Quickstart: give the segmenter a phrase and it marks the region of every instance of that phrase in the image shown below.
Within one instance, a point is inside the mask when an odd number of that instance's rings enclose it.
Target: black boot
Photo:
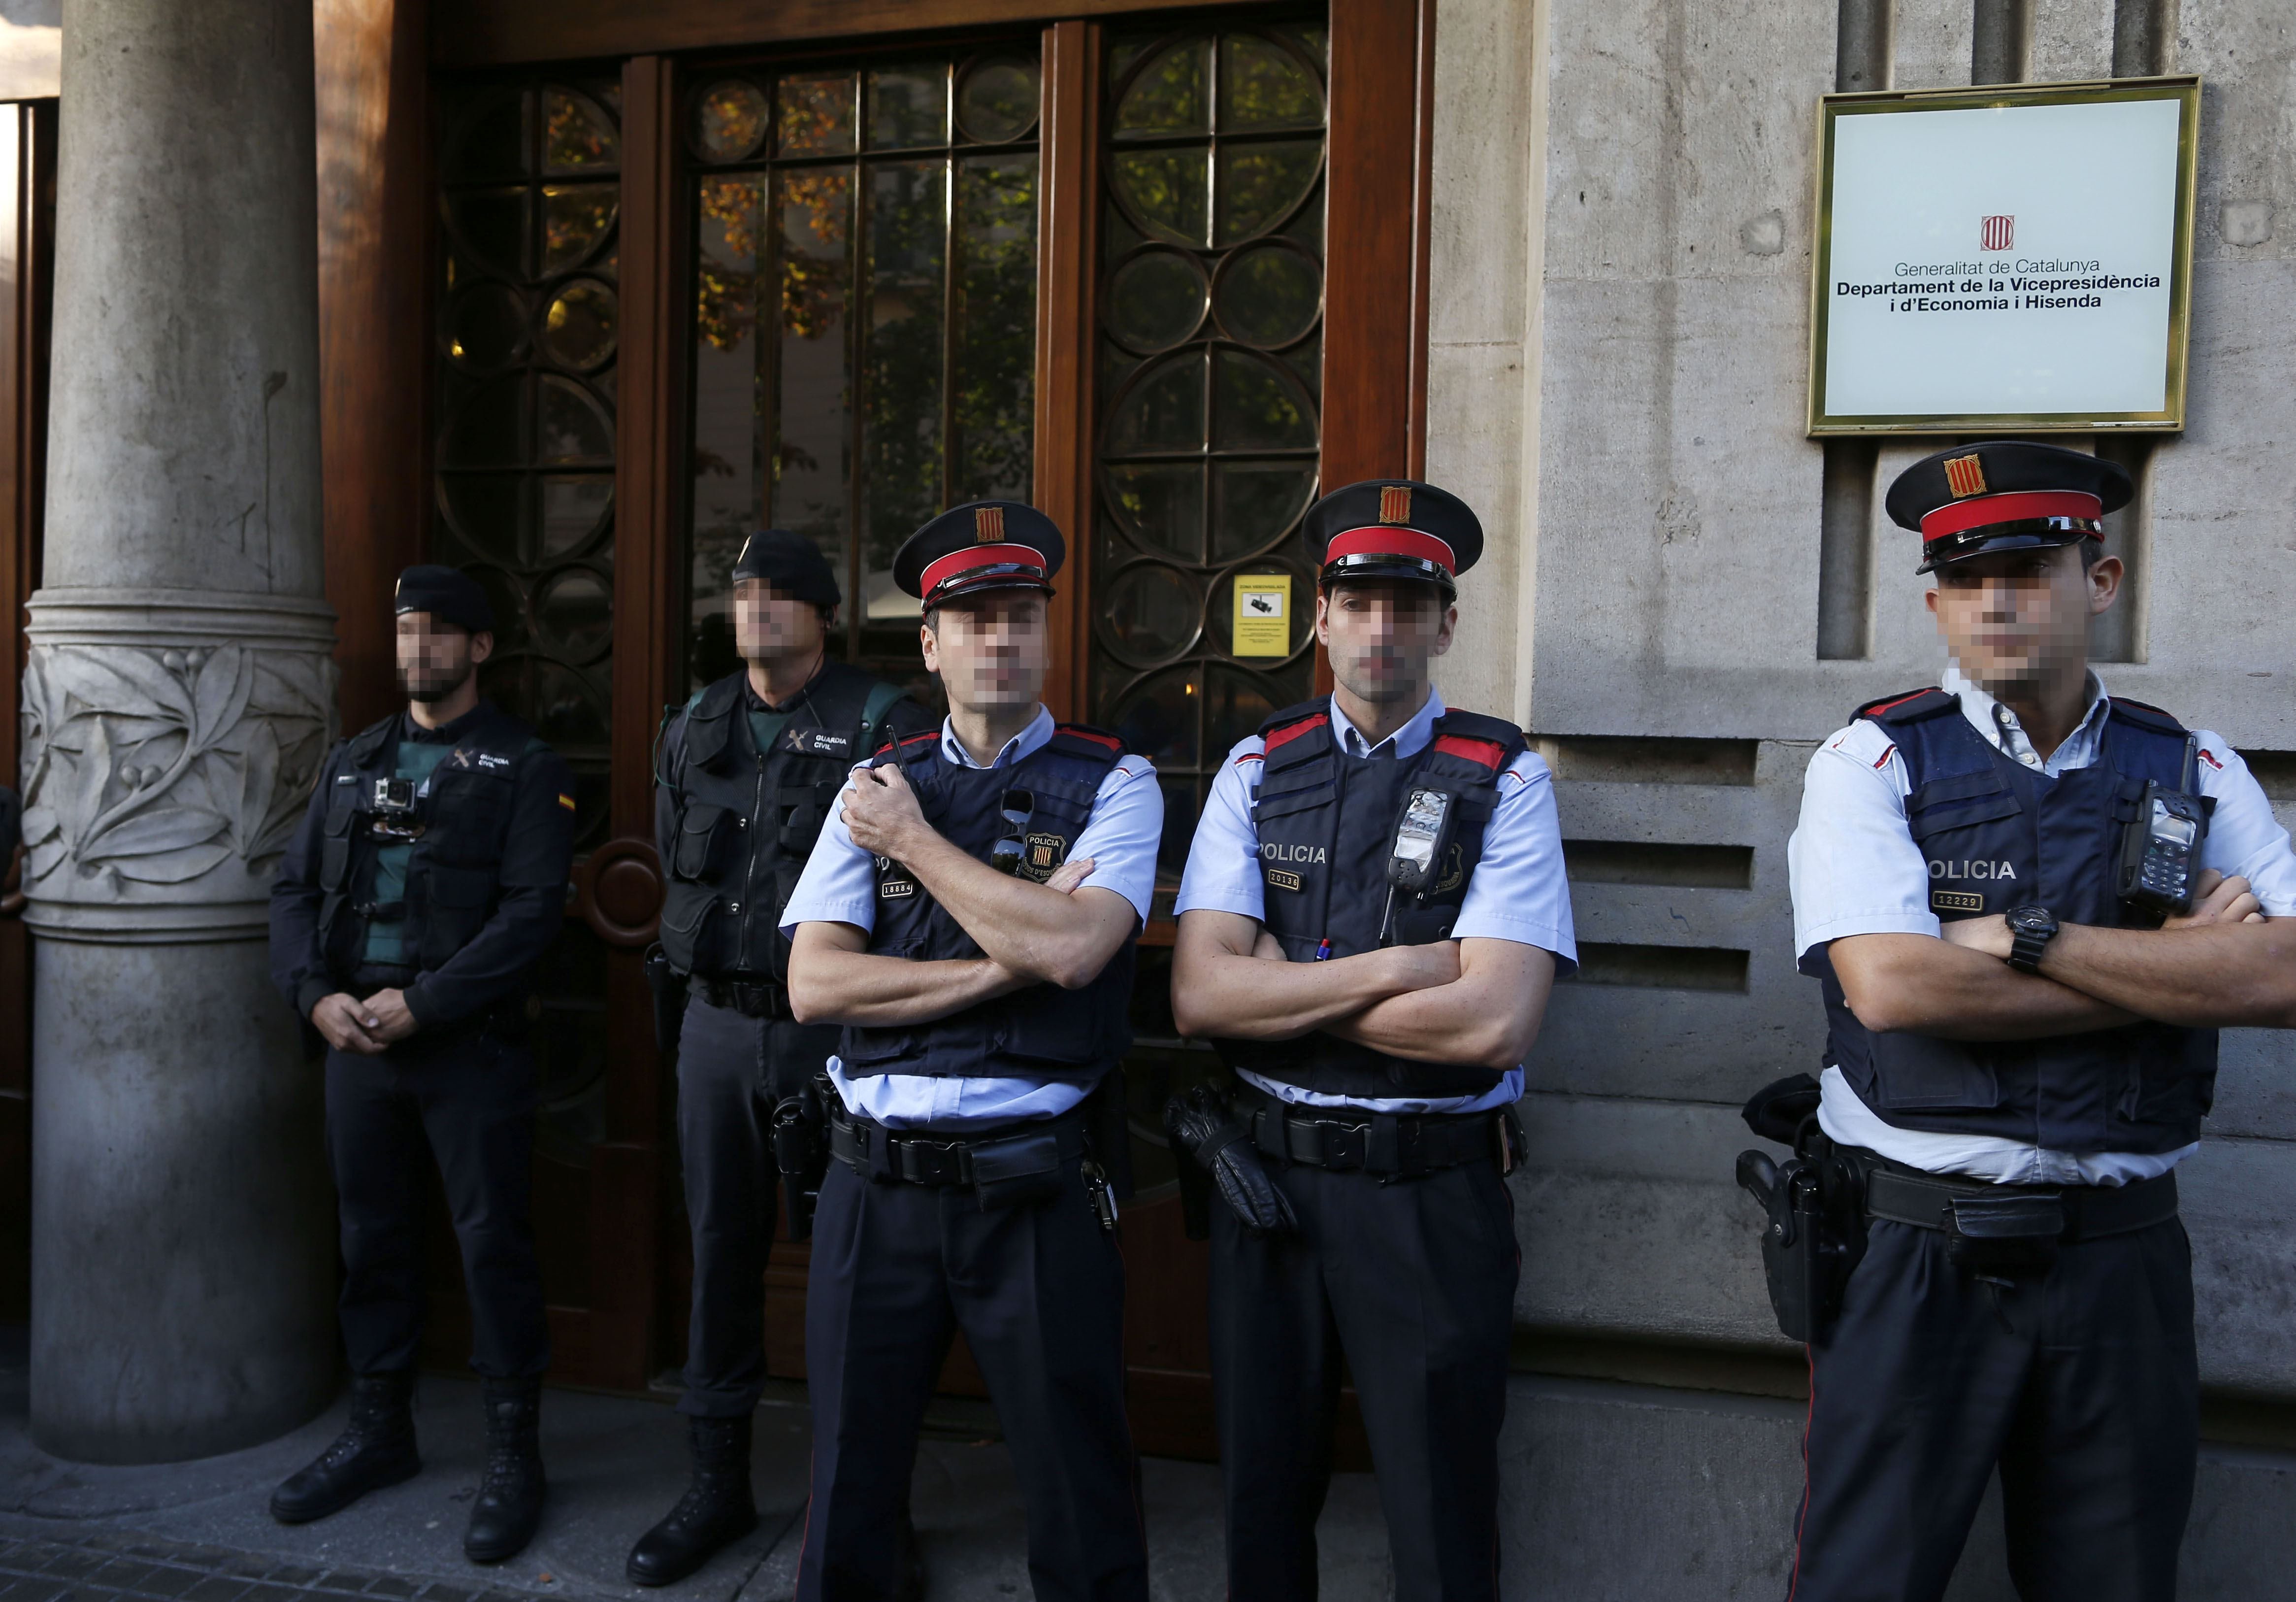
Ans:
[[[722,1548],[749,1533],[758,1524],[750,1478],[753,1415],[727,1418],[693,1417],[689,1425],[694,1472],[688,1488],[670,1513],[639,1540],[628,1557],[625,1572],[634,1583],[649,1586],[668,1585],[693,1574]]]
[[[515,1556],[529,1543],[538,1525],[545,1499],[545,1480],[538,1447],[539,1379],[486,1380],[482,1388],[488,1437],[488,1459],[463,1542],[466,1556],[474,1562],[493,1563]]]
[[[350,1415],[345,1430],[316,1459],[283,1483],[274,1492],[269,1511],[280,1523],[294,1524],[325,1517],[350,1505],[367,1492],[406,1481],[420,1471],[411,1407],[414,1377],[411,1371],[354,1378]]]

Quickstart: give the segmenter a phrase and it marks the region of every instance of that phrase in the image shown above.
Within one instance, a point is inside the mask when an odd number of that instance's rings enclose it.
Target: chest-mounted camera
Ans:
[[[368,809],[371,837],[380,841],[405,842],[419,838],[423,834],[423,825],[418,817],[416,785],[413,780],[402,777],[379,777],[373,780]]]

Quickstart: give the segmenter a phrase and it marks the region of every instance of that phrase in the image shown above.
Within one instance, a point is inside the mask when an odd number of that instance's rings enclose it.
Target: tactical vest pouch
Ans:
[[[727,808],[693,803],[680,815],[669,867],[674,876],[688,882],[712,882],[720,875],[729,853],[731,842],[739,826],[739,817]]]
[[[442,966],[483,928],[495,884],[489,870],[454,867],[432,863],[419,879],[427,899],[421,946],[421,965],[427,970]]]

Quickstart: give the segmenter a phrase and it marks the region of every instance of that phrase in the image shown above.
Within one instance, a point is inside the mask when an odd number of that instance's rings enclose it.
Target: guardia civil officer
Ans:
[[[1344,1361],[1357,1390],[1389,1527],[1399,1602],[1496,1598],[1497,1460],[1519,1261],[1505,1173],[1521,1149],[1512,1111],[1554,974],[1576,965],[1573,932],[1549,773],[1510,722],[1446,708],[1430,677],[1456,628],[1455,579],[1480,556],[1483,531],[1465,504],[1426,483],[1387,481],[1349,485],[1310,509],[1306,530],[1324,555],[1315,621],[1336,683],[1332,695],[1280,711],[1234,749],[1211,788],[1180,888],[1172,1002],[1183,1031],[1218,1041],[1235,1076],[1230,1096],[1204,1086],[1167,1111],[1174,1144],[1211,1171],[1227,1204],[1210,1212],[1212,1368],[1226,1498],[1228,1595],[1267,1602],[1316,1596],[1316,1524],[1330,1479],[1333,1409]]]
[[[746,539],[732,571],[733,633],[745,668],[704,688],[668,720],[657,750],[656,840],[667,882],[660,953],[651,964],[673,1026],[662,1046],[677,1047],[679,1138],[693,1254],[693,1291],[684,1395],[694,1466],[689,1488],[669,1514],[636,1543],[626,1565],[634,1582],[657,1586],[682,1579],[757,1523],[750,1479],[752,1425],[764,1377],[764,1275],[776,1216],[776,1177],[787,1179],[800,1206],[817,1173],[777,1174],[774,1135],[818,1146],[808,1091],[837,1043],[834,1025],[799,1023],[791,1016],[781,913],[849,771],[890,732],[907,735],[930,725],[902,691],[828,657],[828,632],[841,597],[834,573],[812,539],[772,529]]]
[[[1163,802],[1151,767],[1107,733],[1055,722],[1039,701],[1051,658],[1045,614],[1065,545],[1050,519],[1015,502],[961,505],[923,526],[895,557],[896,582],[923,603],[922,648],[951,706],[942,726],[882,750],[843,793],[783,916],[793,938],[789,990],[799,1018],[845,1024],[832,1078],[832,1154],[814,1227],[805,1338],[815,1425],[811,1498],[796,1590],[804,1602],[874,1602],[897,1596],[903,1579],[894,1531],[907,1498],[920,1418],[955,1329],[978,1361],[1012,1452],[1027,1512],[1030,1577],[1041,1602],[1144,1602],[1147,1588],[1136,1462],[1123,1403],[1122,1281],[1108,1169],[1122,1154],[1088,1132],[1101,1090],[1126,1048],[1134,940],[1150,908]]]
[[[2173,1170],[2195,1149],[2216,1077],[2218,1026],[2296,1024],[2296,963],[2276,921],[2296,910],[2296,856],[2239,755],[2218,735],[2108,692],[2086,662],[2088,620],[2115,603],[2123,564],[2103,552],[2101,518],[2131,498],[2120,466],[2054,445],[1990,441],[1940,451],[1905,471],[1886,496],[1891,518],[1922,535],[1929,605],[1952,661],[1939,686],[1869,702],[1813,755],[1789,859],[1800,965],[1822,982],[1830,1032],[1816,1111],[1819,1129],[1862,1180],[1863,1250],[1811,1351],[1812,1391],[1792,1592],[1794,1602],[1923,1602],[1943,1595],[1990,1474],[2000,1471],[2012,1574],[2023,1598],[2156,1602],[2170,1598],[2195,1474],[2197,1401],[2191,1269]],[[2181,872],[2199,894],[2189,916],[2162,916]],[[2133,831],[2136,874],[2120,877]]]
[[[488,1434],[488,1460],[463,1544],[472,1560],[500,1561],[525,1548],[540,1519],[545,1485],[537,1440],[540,1379],[550,1356],[529,1217],[535,1070],[523,1042],[527,978],[562,921],[576,807],[570,769],[528,727],[480,697],[475,671],[492,652],[494,615],[480,585],[453,568],[418,565],[403,573],[396,592],[398,677],[408,705],[332,752],[272,892],[271,966],[278,990],[325,1042],[325,1125],[340,1215],[342,1330],[354,1381],[351,1418],[342,1436],[275,1492],[270,1509],[285,1524],[321,1518],[420,1470],[410,1403],[423,1299],[416,1260],[425,1167],[435,1158],[461,1245]]]

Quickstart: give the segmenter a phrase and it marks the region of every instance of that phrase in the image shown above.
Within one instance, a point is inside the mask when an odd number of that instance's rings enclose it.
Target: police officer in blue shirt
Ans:
[[[1344,1362],[1357,1391],[1387,1517],[1399,1602],[1496,1598],[1497,1458],[1519,1261],[1506,1173],[1521,1152],[1513,1108],[1554,977],[1575,966],[1575,941],[1549,772],[1512,723],[1445,708],[1430,675],[1456,627],[1456,579],[1481,553],[1480,524],[1456,497],[1423,482],[1384,481],[1347,486],[1316,503],[1306,526],[1324,553],[1316,622],[1336,681],[1332,695],[1279,712],[1235,748],[1209,794],[1178,900],[1172,1003],[1184,1032],[1217,1040],[1236,1077],[1232,1100],[1204,1086],[1167,1111],[1176,1146],[1210,1171],[1227,1205],[1210,1209],[1212,1363],[1225,1486],[1229,1595],[1265,1602],[1316,1596],[1316,1525],[1331,1474],[1332,1413]]]
[[[657,747],[656,840],[667,882],[660,949],[648,955],[662,1046],[677,1049],[679,1149],[693,1254],[693,1310],[680,1410],[689,1417],[693,1479],[672,1511],[637,1540],[625,1566],[635,1583],[662,1586],[685,1577],[757,1523],[750,1481],[752,1425],[765,1376],[763,1276],[776,1221],[776,1178],[790,1195],[791,1238],[806,1236],[806,1193],[818,1182],[818,1118],[808,1092],[837,1041],[834,1025],[800,1025],[790,1016],[781,913],[853,764],[874,750],[889,731],[904,735],[928,726],[923,712],[898,688],[828,656],[828,631],[842,596],[834,573],[814,540],[792,532],[765,529],[746,538],[732,569],[733,630],[744,666],[701,690],[667,720]]]
[[[1120,1130],[1120,1097],[1110,1078],[1127,1047],[1134,941],[1150,908],[1163,803],[1152,768],[1108,734],[1056,723],[1039,702],[1051,660],[1046,605],[1065,546],[1049,518],[1014,502],[959,505],[921,529],[896,555],[896,582],[922,603],[922,649],[952,709],[942,727],[882,749],[844,793],[783,916],[792,938],[790,996],[800,1020],[846,1025],[832,1060],[832,1155],[814,1225],[805,1340],[815,1425],[811,1495],[796,1593],[802,1602],[889,1600],[905,1583],[895,1532],[906,1503],[920,1420],[955,1331],[961,1329],[987,1383],[1024,1493],[1032,1583],[1043,1602],[1144,1602],[1148,1591],[1135,1456],[1123,1405],[1122,1283],[1110,1168],[1122,1162],[1122,1139],[1095,1137],[1096,1112]]]
[[[2103,552],[2101,518],[2131,497],[2119,465],[2054,445],[1990,440],[1941,451],[1906,470],[1886,497],[1894,521],[1922,534],[1931,607],[1952,661],[1940,686],[1870,702],[1813,755],[1789,857],[1800,965],[1821,981],[1830,1033],[1821,1082],[1772,1086],[1748,1112],[1820,1159],[1851,1220],[1841,1261],[1850,1264],[1810,1345],[1812,1391],[1791,1594],[1796,1602],[1933,1602],[1946,1590],[1989,1475],[2001,1475],[2012,1575],[2022,1597],[2150,1602],[2171,1598],[2196,1467],[2198,1398],[2189,1247],[2178,1218],[2175,1167],[2195,1149],[2212,1096],[2219,1025],[2296,1026],[2296,963],[2275,922],[2296,912],[2296,853],[2241,759],[2220,736],[2107,692],[2086,662],[2088,620],[2115,602],[2122,563]]]
[[[410,567],[395,591],[398,671],[407,708],[337,746],[322,768],[306,817],[286,850],[271,900],[271,965],[276,987],[325,1045],[325,1130],[339,1199],[344,1271],[340,1315],[353,1379],[352,1413],[343,1435],[275,1492],[270,1511],[284,1524],[318,1519],[420,1470],[410,1403],[424,1298],[417,1269],[423,1175],[435,1158],[462,1250],[489,1435],[488,1464],[463,1543],[474,1561],[502,1561],[526,1547],[539,1522],[545,1490],[537,1442],[539,1382],[551,1357],[530,1220],[535,1068],[524,1044],[526,982],[562,923],[577,808],[570,770],[529,727],[480,697],[476,672],[493,649],[493,611],[479,583],[453,567]]]

